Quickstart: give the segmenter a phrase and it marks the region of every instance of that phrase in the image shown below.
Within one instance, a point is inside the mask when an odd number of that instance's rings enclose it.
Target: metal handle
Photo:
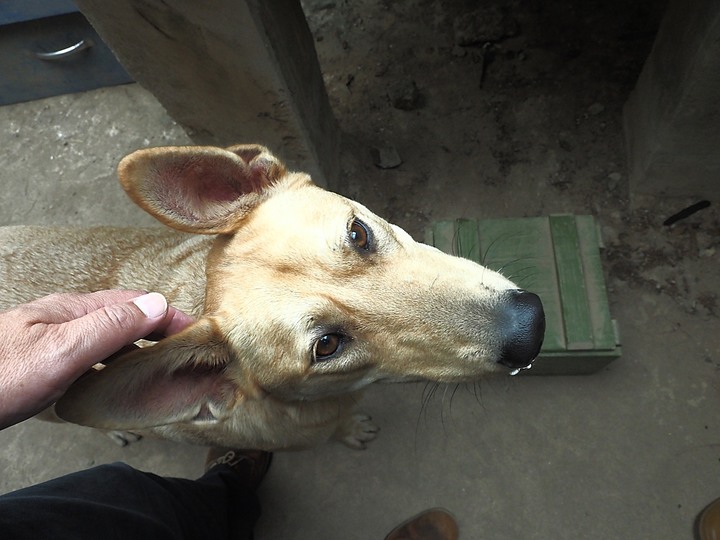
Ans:
[[[81,40],[80,42],[65,48],[53,52],[45,53],[36,52],[35,55],[42,60],[49,61],[56,61],[66,59],[74,56],[85,50],[95,46],[91,40]]]

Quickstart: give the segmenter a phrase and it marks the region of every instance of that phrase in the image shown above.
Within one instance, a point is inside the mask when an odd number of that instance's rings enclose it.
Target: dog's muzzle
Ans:
[[[529,367],[538,355],[543,343],[545,328],[545,316],[541,300],[537,295],[517,288],[517,290],[508,291],[506,300],[500,309],[499,318],[499,330],[502,337],[502,347],[498,362],[503,365],[512,369],[517,370]]]

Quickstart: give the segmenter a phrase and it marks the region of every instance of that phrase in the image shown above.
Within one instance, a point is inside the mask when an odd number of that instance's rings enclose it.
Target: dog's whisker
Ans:
[[[511,259],[504,262],[501,266],[496,269],[496,271],[501,273],[506,271],[510,267],[523,261],[528,259],[526,258],[514,258],[516,259]],[[522,270],[522,268],[517,269],[517,268],[512,267],[513,272],[517,272],[518,270]],[[525,267],[528,268],[530,267]],[[511,274],[506,274],[509,275]]]
[[[458,390],[460,386],[460,384],[455,384],[450,397],[449,405],[451,418],[452,418],[452,409],[453,401]]]
[[[445,420],[445,406],[448,387],[447,385],[444,385],[443,393],[440,404],[440,418],[444,436],[447,438],[447,432]]]
[[[485,407],[481,387],[479,382],[478,382],[474,384],[473,385],[473,392],[475,396],[477,403],[484,409]]]
[[[505,275],[509,279],[517,283],[524,288],[531,288],[533,284],[534,278],[539,275],[535,270],[535,268],[529,266],[524,268],[513,269],[514,271]]]
[[[536,275],[539,275],[535,266],[529,266],[522,267],[513,269],[515,271],[507,276],[510,280],[511,277],[524,278],[532,277]]]
[[[466,384],[465,387],[469,393],[471,393],[474,398],[476,402],[481,408],[485,409],[484,403],[482,397],[482,393],[481,388],[479,380],[478,382],[474,382],[470,384]]]
[[[419,437],[419,433],[421,420],[424,420],[427,424],[427,414],[428,406],[438,388],[438,383],[427,381],[424,386],[421,397],[421,404],[416,423],[415,430],[415,451],[417,454],[417,444]]]
[[[440,386],[439,383],[433,383],[429,392],[428,395],[427,399],[425,403],[425,414],[427,415],[428,406],[430,402],[434,397],[438,390]]]
[[[432,398],[437,387],[437,383],[427,382],[424,387],[421,398],[421,402],[420,413],[418,419],[418,424],[421,418],[427,419],[427,407],[429,402]]]
[[[538,275],[537,268],[538,267],[528,264],[524,266],[519,266],[520,263],[527,262],[531,259],[526,257],[527,258],[518,258],[505,261],[502,265],[494,270],[500,273],[505,277],[517,283],[522,288],[531,288],[535,276]]]
[[[505,240],[504,235],[502,235],[495,238],[489,243],[480,259],[480,265],[486,266],[487,257],[490,253],[491,249],[494,247],[497,242]]]
[[[451,254],[455,256],[460,256],[460,252],[458,244],[458,234],[456,229],[453,234],[452,240],[451,243]]]

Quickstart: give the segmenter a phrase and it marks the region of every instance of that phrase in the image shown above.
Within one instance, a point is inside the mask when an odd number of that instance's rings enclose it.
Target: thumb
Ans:
[[[131,303],[135,305],[143,314],[147,319],[157,319],[162,317],[168,312],[168,305],[167,301],[163,295],[159,293],[149,293],[133,299]]]
[[[150,293],[138,297],[129,302],[107,305],[63,325],[68,342],[77,344],[72,353],[77,361],[88,366],[106,359],[124,347],[150,334],[163,322],[168,311],[167,299],[159,293]]]

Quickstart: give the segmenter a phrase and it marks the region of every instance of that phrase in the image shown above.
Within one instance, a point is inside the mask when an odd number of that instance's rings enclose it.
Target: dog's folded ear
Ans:
[[[107,430],[132,430],[186,422],[215,422],[227,416],[239,398],[237,386],[226,371],[231,353],[209,319],[202,319],[183,331],[152,346],[132,351],[112,361],[102,370],[89,372],[75,382],[55,406],[55,413],[64,421]]]
[[[161,147],[138,150],[122,159],[118,167],[118,176],[123,187],[133,201],[164,224],[186,232],[211,234],[232,232],[249,210],[263,200],[267,189],[286,174],[286,168],[265,147],[257,145],[240,145],[227,148],[189,146],[185,147]]]

